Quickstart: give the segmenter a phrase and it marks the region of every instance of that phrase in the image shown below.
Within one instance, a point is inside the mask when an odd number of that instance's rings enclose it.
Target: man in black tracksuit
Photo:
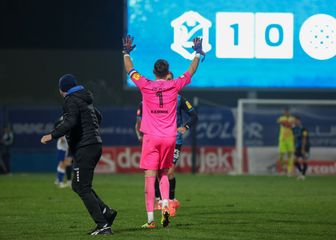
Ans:
[[[91,216],[97,225],[95,229],[88,234],[94,235],[103,234],[112,234],[111,226],[117,214],[115,210],[109,208],[98,196],[92,188],[92,182],[94,173],[94,169],[101,156],[102,150],[102,141],[99,130],[99,126],[102,116],[93,105],[93,98],[91,93],[82,86],[77,85],[77,82],[74,76],[70,74],[66,74],[60,78],[59,83],[60,94],[64,97],[63,112],[63,121],[54,128],[51,133],[42,137],[41,142],[46,143],[53,139],[57,139],[65,135],[67,139],[70,153],[74,156],[74,176],[72,180],[72,189],[79,195]]]

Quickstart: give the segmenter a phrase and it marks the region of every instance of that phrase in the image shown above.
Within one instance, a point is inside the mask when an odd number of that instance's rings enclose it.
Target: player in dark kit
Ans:
[[[293,132],[295,143],[295,156],[294,163],[296,167],[300,173],[298,179],[303,180],[305,179],[306,172],[308,167],[307,161],[309,156],[310,146],[309,133],[307,129],[303,127],[300,117],[296,116],[295,119],[295,125],[292,130],[293,130]]]
[[[65,135],[69,146],[69,150],[74,158],[74,176],[72,180],[72,187],[82,200],[92,218],[95,222],[97,226],[94,230],[90,231],[89,235],[112,234],[111,226],[117,214],[115,210],[109,208],[98,196],[92,188],[92,182],[94,173],[94,169],[101,156],[102,150],[102,140],[100,136],[99,127],[102,116],[93,105],[93,98],[91,93],[82,86],[78,85],[74,76],[70,74],[66,74],[59,79],[59,90],[61,95],[64,99],[63,110],[63,121],[54,128],[51,133],[42,137],[41,143],[45,144],[53,139],[57,139]]]
[[[182,95],[178,95],[177,104],[177,113],[176,117],[177,123],[177,130],[176,143],[174,153],[174,157],[173,161],[174,165],[168,170],[169,188],[169,201],[170,199],[169,207],[171,216],[175,216],[175,208],[179,208],[179,201],[175,197],[176,180],[175,175],[175,167],[180,157],[181,147],[183,143],[183,134],[193,126],[197,122],[198,118],[197,114],[190,102],[186,100]],[[142,102],[138,105],[137,114],[137,118],[135,128],[137,136],[140,142],[142,142],[143,135],[140,130],[141,121],[142,115]],[[155,193],[156,201],[155,208],[160,211],[160,204],[158,204],[159,200],[161,199],[159,183],[158,179],[156,179],[155,186]],[[184,111],[189,117],[188,121],[184,124],[182,114]],[[170,80],[174,79],[173,73],[170,71],[165,80]]]

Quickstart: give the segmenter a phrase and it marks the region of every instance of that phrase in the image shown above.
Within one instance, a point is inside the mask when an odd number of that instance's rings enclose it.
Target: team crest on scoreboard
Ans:
[[[211,46],[209,42],[209,29],[212,24],[209,20],[205,18],[198,13],[193,11],[188,11],[172,21],[171,25],[174,29],[174,41],[171,45],[171,49],[185,58],[192,60],[195,54],[192,48],[193,44],[192,39],[197,36],[202,36],[203,42],[203,51],[207,52],[211,50]]]

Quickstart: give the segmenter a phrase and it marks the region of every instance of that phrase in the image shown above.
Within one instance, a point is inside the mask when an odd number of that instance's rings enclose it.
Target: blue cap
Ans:
[[[70,74],[64,74],[59,80],[59,88],[62,92],[66,92],[70,89],[76,86],[77,86],[77,81],[74,75]]]

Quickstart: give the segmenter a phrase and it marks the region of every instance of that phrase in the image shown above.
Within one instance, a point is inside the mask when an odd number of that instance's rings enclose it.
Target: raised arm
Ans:
[[[130,55],[126,54],[124,54],[124,64],[126,72],[127,73],[129,73],[134,67],[133,68],[133,63],[130,57]]]
[[[197,69],[199,64],[200,57],[196,55],[194,58],[187,71],[192,75],[190,76],[193,76]]]
[[[192,76],[196,71],[198,67],[201,54],[203,56],[206,56],[202,49],[202,39],[197,37],[198,38],[193,39],[193,47],[191,47],[195,50],[196,54],[191,64],[188,69],[188,71],[191,75]],[[204,59],[204,57],[203,58],[202,62]]]
[[[129,35],[124,38],[123,39],[123,51],[122,51],[124,55],[124,64],[126,72],[129,73],[134,67],[133,68],[133,63],[130,57],[130,52],[134,49],[136,45],[132,45],[134,40],[134,37],[132,37]]]

